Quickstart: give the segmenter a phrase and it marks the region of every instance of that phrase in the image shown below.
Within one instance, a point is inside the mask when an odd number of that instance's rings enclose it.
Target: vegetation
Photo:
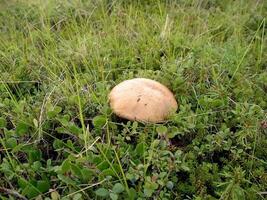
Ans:
[[[71,1],[65,0],[1,0],[0,5],[0,176],[0,199],[76,199],[214,199],[267,199],[267,70],[266,23],[267,3],[263,0],[178,0],[174,1],[152,0],[101,0],[97,1],[75,0]],[[179,104],[179,110],[165,124],[145,124],[127,121],[114,116],[108,104],[108,93],[112,87],[123,80],[134,77],[144,77],[154,79],[168,86],[174,93]]]

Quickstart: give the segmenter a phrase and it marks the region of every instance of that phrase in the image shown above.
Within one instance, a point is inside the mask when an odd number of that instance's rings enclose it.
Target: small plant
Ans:
[[[199,1],[193,0],[165,1],[144,0],[140,1],[118,0],[80,1],[81,0],[13,1],[1,0],[0,5],[0,199],[72,200],[93,199],[151,199],[242,200],[267,199],[267,123],[266,22],[267,7],[265,1],[248,0],[244,1],[214,0]],[[156,80],[170,89],[178,103],[178,109],[166,121],[159,123],[146,123],[122,119],[115,115],[109,104],[108,96],[112,88],[123,81],[136,78],[143,78]],[[158,101],[159,97],[155,95],[151,101]]]

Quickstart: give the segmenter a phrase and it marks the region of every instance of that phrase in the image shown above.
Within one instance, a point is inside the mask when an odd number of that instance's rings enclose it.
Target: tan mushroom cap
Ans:
[[[136,79],[127,80],[122,82],[113,88],[109,95],[109,99],[111,107],[114,113],[119,116],[126,119],[135,121],[150,122],[161,122],[167,119],[171,113],[176,111],[178,107],[177,103],[171,91],[167,87],[156,81],[148,79],[142,78],[134,78]]]

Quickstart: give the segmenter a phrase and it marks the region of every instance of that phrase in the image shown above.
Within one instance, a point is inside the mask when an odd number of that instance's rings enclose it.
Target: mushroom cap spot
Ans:
[[[160,122],[164,121],[168,118],[171,113],[176,111],[178,107],[177,103],[173,94],[167,87],[156,81],[150,79],[140,78],[134,78],[136,79],[126,80],[122,82],[113,88],[110,93],[109,96],[110,105],[114,113],[120,117],[125,118],[129,120],[135,121],[150,122]]]

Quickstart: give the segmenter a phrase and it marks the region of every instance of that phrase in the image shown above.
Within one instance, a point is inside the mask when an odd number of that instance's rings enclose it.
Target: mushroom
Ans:
[[[114,113],[120,117],[123,118],[134,121],[148,122],[152,122],[156,123],[165,121],[169,117],[171,113],[176,111],[178,106],[173,94],[167,87],[156,81],[150,79],[142,78],[136,78],[124,81],[119,84],[112,89],[109,95],[109,99],[110,105]]]

